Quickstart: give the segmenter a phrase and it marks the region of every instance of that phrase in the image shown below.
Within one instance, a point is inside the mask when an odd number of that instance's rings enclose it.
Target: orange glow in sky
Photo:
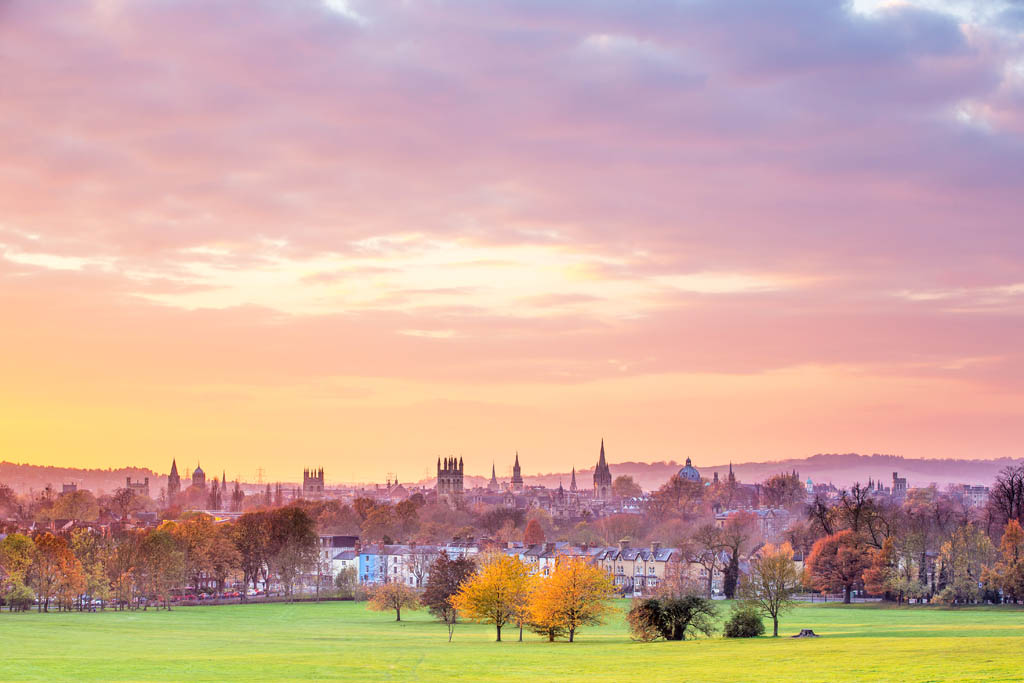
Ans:
[[[727,2],[660,3],[638,0],[620,13],[601,3],[417,3],[370,1],[48,3],[17,0],[0,5],[0,74],[5,90],[0,129],[0,460],[85,467],[147,466],[165,473],[172,458],[243,478],[296,479],[303,466],[324,466],[328,482],[421,479],[440,455],[463,456],[470,474],[506,473],[517,450],[527,474],[591,467],[604,437],[611,462],[692,459],[702,466],[852,451],[943,458],[1019,457],[1024,439],[1024,205],[1024,52],[1018,37],[993,12],[961,16],[933,3],[762,3],[760,18]]]

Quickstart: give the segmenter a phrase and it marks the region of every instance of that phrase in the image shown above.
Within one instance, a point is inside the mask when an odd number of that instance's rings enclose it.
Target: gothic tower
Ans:
[[[611,494],[612,476],[606,460],[603,438],[602,437],[599,459],[594,472],[593,478],[594,496],[595,500],[606,501],[611,498]]]
[[[521,474],[521,470],[518,457],[518,452],[516,452],[515,460],[513,468],[513,473],[511,481],[513,493],[522,493],[524,486],[523,480]]]
[[[180,477],[176,465],[176,460],[172,458],[172,466],[168,477],[166,493],[168,504],[170,504],[174,497],[180,493],[181,488]]]
[[[439,502],[443,502],[453,509],[463,507],[464,485],[464,464],[461,458],[457,459],[453,458],[444,458],[443,466],[440,458],[438,459],[437,472],[437,481],[436,490]]]

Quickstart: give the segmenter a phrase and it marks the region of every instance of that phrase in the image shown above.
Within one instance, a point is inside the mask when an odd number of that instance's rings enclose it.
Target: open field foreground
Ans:
[[[407,613],[398,624],[387,614],[367,611],[363,603],[315,603],[181,608],[170,612],[73,614],[0,614],[0,680],[100,679],[107,680],[257,680],[316,679],[385,680],[547,680],[576,678],[597,681],[645,680],[734,681],[800,680],[807,681],[897,680],[902,681],[1020,680],[1024,675],[1020,654],[1024,636],[1024,611],[1010,608],[946,609],[867,606],[809,605],[800,607],[783,622],[783,634],[810,627],[824,637],[813,639],[706,640],[641,644],[630,640],[621,617],[602,627],[583,630],[575,643],[549,643],[534,634],[520,645],[512,628],[504,632],[508,642],[495,643],[492,628],[460,623],[452,643],[446,642],[447,630],[424,612]]]

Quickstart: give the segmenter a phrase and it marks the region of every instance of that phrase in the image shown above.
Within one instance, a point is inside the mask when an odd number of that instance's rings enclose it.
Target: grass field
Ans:
[[[0,680],[230,680],[342,679],[361,680],[519,680],[540,681],[584,678],[594,681],[836,681],[875,680],[911,681],[1024,680],[1024,610],[1005,608],[950,609],[825,605],[803,605],[783,619],[782,634],[810,627],[824,637],[816,639],[763,638],[735,641],[718,638],[681,642],[640,644],[630,641],[621,616],[602,627],[582,630],[576,643],[550,643],[529,633],[521,644],[511,628],[504,633],[509,642],[495,643],[492,628],[460,623],[450,644],[446,629],[423,612],[406,613],[398,624],[391,615],[366,611],[364,604],[334,602],[179,608],[169,613],[0,614]]]

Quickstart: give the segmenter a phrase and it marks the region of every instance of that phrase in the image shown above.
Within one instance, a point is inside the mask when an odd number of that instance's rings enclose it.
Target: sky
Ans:
[[[327,481],[419,480],[445,455],[463,456],[470,474],[508,473],[517,450],[526,474],[593,466],[603,437],[610,462],[692,459],[699,466],[852,451],[941,458],[1024,457],[1024,2],[749,0],[182,0],[0,1],[0,460],[84,467],[202,465],[233,477],[295,480],[304,466],[324,466]]]

